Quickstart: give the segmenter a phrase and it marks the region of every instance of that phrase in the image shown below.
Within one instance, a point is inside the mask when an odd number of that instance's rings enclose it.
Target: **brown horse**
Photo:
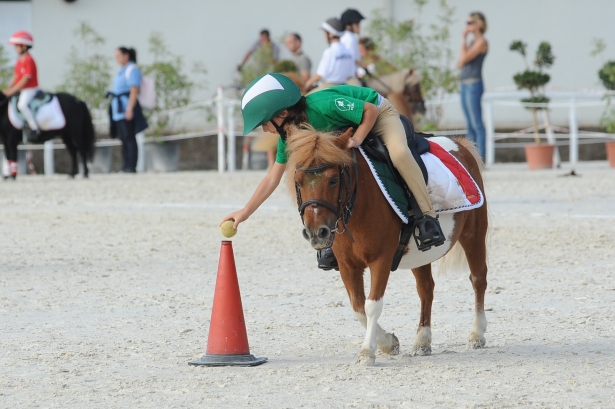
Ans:
[[[387,354],[399,354],[399,342],[393,333],[388,333],[379,326],[378,320],[383,308],[383,300],[394,256],[398,246],[402,223],[381,192],[364,158],[354,150],[346,149],[350,130],[338,137],[329,133],[321,133],[311,129],[298,131],[288,139],[288,149],[291,153],[287,169],[291,170],[288,175],[289,189],[296,193],[304,228],[303,235],[316,250],[332,245],[339,264],[340,273],[356,317],[367,330],[357,363],[374,366],[376,348]],[[434,294],[434,282],[430,264],[450,252],[447,264],[458,266],[467,261],[475,294],[475,320],[468,344],[472,348],[482,348],[485,344],[486,319],[484,309],[484,296],[487,284],[486,239],[488,224],[486,201],[481,207],[452,214],[440,214],[440,222],[447,239],[443,245],[424,252],[419,252],[413,240],[399,268],[411,268],[414,274],[421,303],[421,309],[417,335],[412,351],[414,355],[427,355],[431,353],[431,311]],[[465,138],[429,138],[454,155],[467,169],[484,195],[480,159],[473,144]],[[363,276],[366,266],[371,270],[371,287],[366,301]]]
[[[421,78],[420,73],[414,69],[409,69],[390,74],[379,77],[373,76],[368,76],[366,82],[367,86],[377,91],[389,100],[400,114],[410,118],[414,123],[414,114],[424,114],[426,111],[425,103],[422,94],[420,82]]]

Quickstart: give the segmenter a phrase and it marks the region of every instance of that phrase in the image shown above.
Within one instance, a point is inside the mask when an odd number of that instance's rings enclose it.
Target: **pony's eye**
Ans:
[[[339,178],[338,177],[334,177],[329,181],[329,185],[332,186],[336,185],[339,181]]]

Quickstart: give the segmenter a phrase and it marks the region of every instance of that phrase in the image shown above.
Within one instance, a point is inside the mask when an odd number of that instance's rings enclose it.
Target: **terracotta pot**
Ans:
[[[555,145],[543,144],[538,145],[536,144],[529,145],[525,145],[525,149],[527,164],[528,162],[529,169],[534,170],[541,169],[552,168],[553,164],[553,156],[555,148]]]
[[[607,157],[607,158],[611,167],[615,168],[615,141],[605,142],[606,147]]]

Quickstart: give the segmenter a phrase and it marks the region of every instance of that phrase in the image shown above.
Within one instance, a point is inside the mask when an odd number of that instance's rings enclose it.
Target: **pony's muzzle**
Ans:
[[[315,230],[304,227],[302,233],[304,238],[311,244],[314,249],[319,250],[330,246],[331,230],[327,225],[321,225]]]

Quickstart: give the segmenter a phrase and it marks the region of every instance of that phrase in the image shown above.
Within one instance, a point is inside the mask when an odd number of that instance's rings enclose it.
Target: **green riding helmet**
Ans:
[[[259,76],[246,87],[241,100],[242,114],[244,121],[244,128],[243,135],[246,135],[257,127],[267,123],[284,110],[296,104],[302,96],[299,87],[289,78],[284,75],[275,73]]]

